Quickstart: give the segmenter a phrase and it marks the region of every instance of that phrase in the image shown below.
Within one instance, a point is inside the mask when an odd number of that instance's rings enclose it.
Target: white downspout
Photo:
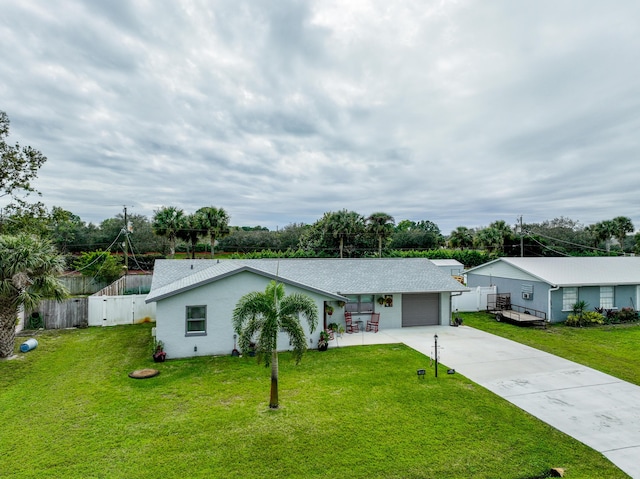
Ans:
[[[558,286],[552,286],[548,291],[548,316],[547,321],[550,323],[552,319],[552,307],[551,296],[552,292],[557,291],[561,288]]]

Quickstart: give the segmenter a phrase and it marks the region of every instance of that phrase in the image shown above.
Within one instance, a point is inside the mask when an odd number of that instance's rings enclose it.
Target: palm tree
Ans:
[[[184,228],[178,231],[177,236],[181,239],[189,243],[191,251],[191,258],[194,259],[195,257],[196,248],[199,238],[206,233],[205,231],[200,228],[199,219],[195,214],[184,216]]]
[[[491,252],[501,249],[504,243],[504,238],[499,230],[491,227],[487,227],[479,230],[476,234],[475,239],[478,247],[485,249]]]
[[[630,218],[622,216],[620,216],[611,220],[613,225],[613,234],[619,242],[621,250],[624,252],[624,243],[628,233],[632,233],[634,230],[634,226]]]
[[[393,217],[383,212],[376,212],[367,217],[366,219],[368,230],[378,238],[378,256],[382,257],[382,247],[383,239],[386,239],[392,236],[395,221]]]
[[[169,255],[172,259],[175,254],[175,244],[179,233],[184,229],[185,223],[185,215],[183,210],[172,206],[167,207],[162,207],[154,212],[154,215],[152,221],[152,228],[155,234],[159,236],[163,236],[167,238],[169,242],[170,253]]]
[[[449,237],[449,246],[454,249],[459,248],[461,249],[470,248],[473,246],[473,231],[468,228],[464,226],[459,226],[453,231],[451,233]]]
[[[199,227],[203,232],[209,236],[211,244],[211,258],[213,258],[216,238],[220,238],[226,236],[230,233],[229,225],[229,216],[223,208],[212,207],[204,207],[197,210],[196,214]]]
[[[340,258],[343,258],[344,247],[345,239],[354,239],[356,235],[362,232],[364,228],[364,220],[362,216],[355,212],[344,209],[337,212],[325,213],[323,220],[325,220],[325,226],[334,238],[339,238],[340,243],[339,250]]]
[[[289,335],[293,349],[293,356],[298,364],[307,348],[305,334],[299,319],[299,315],[304,316],[309,326],[310,332],[314,331],[318,322],[318,308],[314,301],[304,294],[296,293],[285,296],[284,285],[271,280],[264,292],[254,292],[244,295],[237,304],[233,316],[233,325],[239,339],[239,346],[242,351],[250,351],[251,343],[255,343],[255,348],[259,362],[264,362],[266,367],[271,367],[271,386],[269,408],[278,408],[279,404],[278,391],[278,350],[277,339],[279,331],[284,331]]]
[[[615,226],[612,220],[605,220],[595,224],[594,229],[596,237],[599,241],[604,241],[606,250],[608,253],[610,250],[610,240],[613,235],[614,237]]]
[[[0,236],[0,358],[6,358],[13,354],[15,342],[15,330],[16,320],[20,308],[31,309],[36,309],[41,299],[50,298],[61,300],[67,295],[67,291],[56,277],[64,270],[64,259],[50,242],[30,235],[22,234],[15,236]]]

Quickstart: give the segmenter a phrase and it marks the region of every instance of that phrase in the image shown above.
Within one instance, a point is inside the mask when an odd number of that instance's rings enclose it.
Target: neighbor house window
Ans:
[[[578,288],[574,287],[564,287],[563,290],[563,311],[571,311],[576,303],[578,302]]]
[[[347,295],[348,301],[345,307],[345,311],[353,313],[370,313],[374,311],[374,295]]]
[[[186,306],[186,335],[202,335],[206,334],[206,306],[202,305],[203,306]]]
[[[614,287],[606,287],[602,286],[604,287],[600,287],[600,308],[610,309],[614,307]]]

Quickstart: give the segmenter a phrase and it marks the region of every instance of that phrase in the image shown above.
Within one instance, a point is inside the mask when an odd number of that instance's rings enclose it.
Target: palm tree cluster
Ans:
[[[200,238],[205,236],[209,239],[211,247],[211,258],[214,258],[216,239],[230,234],[229,222],[230,218],[224,209],[211,206],[198,209],[194,214],[188,215],[182,209],[170,206],[155,210],[152,222],[152,228],[155,234],[166,237],[169,243],[169,257],[175,256],[176,240],[181,239],[191,244],[192,259],[195,257],[195,248]]]

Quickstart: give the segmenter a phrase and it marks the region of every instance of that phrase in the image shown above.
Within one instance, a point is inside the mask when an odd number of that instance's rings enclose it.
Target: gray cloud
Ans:
[[[0,57],[0,107],[12,120],[12,140],[37,147],[49,158],[36,183],[46,204],[65,207],[92,223],[115,215],[125,203],[136,213],[150,216],[159,205],[176,205],[190,212],[208,204],[226,208],[233,224],[281,227],[291,222],[314,222],[325,212],[345,208],[364,214],[385,210],[397,219],[432,220],[447,234],[458,225],[481,226],[501,218],[512,224],[521,213],[530,223],[564,215],[587,224],[625,214],[640,226],[637,162],[640,120],[640,65],[635,58],[640,45],[639,4],[626,0],[610,5],[595,1],[539,2],[531,3],[462,1],[427,4],[397,4],[373,0],[346,2],[162,1],[147,2],[68,0],[53,5],[43,0],[3,2],[0,26],[4,54]]]

